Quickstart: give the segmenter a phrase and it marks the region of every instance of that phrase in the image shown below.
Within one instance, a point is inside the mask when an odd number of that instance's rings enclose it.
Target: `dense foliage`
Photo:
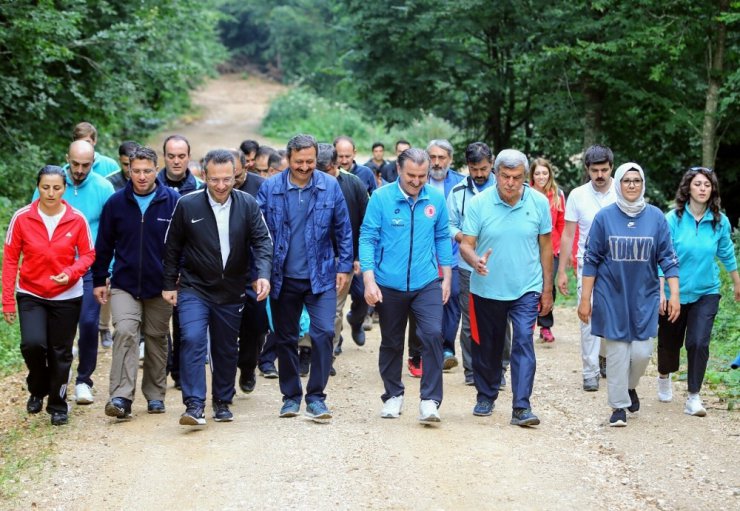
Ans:
[[[44,163],[58,163],[62,161],[75,124],[84,120],[92,122],[100,133],[99,148],[113,156],[120,141],[128,138],[139,139],[188,105],[188,91],[226,55],[216,33],[217,12],[211,3],[192,0],[138,0],[134,2],[119,0],[98,0],[82,2],[67,0],[15,0],[0,2],[0,111],[3,135],[0,139],[0,194],[9,208],[8,200],[24,200],[30,197],[34,172]]]
[[[582,170],[575,156],[586,146],[597,141],[611,145],[619,162],[638,161],[649,172],[649,196],[663,207],[672,198],[682,169],[699,164],[716,165],[725,197],[740,193],[740,55],[740,3],[736,0],[689,1],[546,0],[391,0],[377,3],[358,0],[284,0],[268,3],[255,0],[225,0],[224,8],[233,16],[221,24],[225,42],[235,53],[291,82],[300,82],[324,96],[357,106],[373,120],[403,125],[423,112],[434,114],[460,128],[459,144],[478,139],[491,143],[496,151],[506,147],[519,147],[529,154],[550,157],[561,171],[560,179],[567,189],[581,182]],[[735,225],[740,206],[725,202]]]

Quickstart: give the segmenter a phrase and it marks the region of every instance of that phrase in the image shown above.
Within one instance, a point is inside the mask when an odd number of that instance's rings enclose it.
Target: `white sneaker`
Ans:
[[[139,360],[142,361],[144,360],[145,356],[145,343],[141,342],[139,344]]]
[[[386,400],[383,406],[381,413],[381,418],[398,418],[402,412],[403,396],[398,396],[392,397]]]
[[[659,375],[657,379],[658,389],[658,398],[660,402],[668,403],[672,401],[672,382],[670,374],[668,374],[667,378],[662,378],[661,379]]]
[[[75,401],[79,404],[92,404],[94,400],[92,392],[91,387],[84,383],[80,383],[75,385]]]
[[[426,423],[437,423],[441,420],[439,415],[438,408],[438,404],[433,400],[421,400],[420,407],[419,422]]]
[[[703,417],[706,415],[706,411],[702,404],[701,398],[698,393],[694,394],[690,394],[686,401],[685,406],[684,413],[690,415],[694,416]]]

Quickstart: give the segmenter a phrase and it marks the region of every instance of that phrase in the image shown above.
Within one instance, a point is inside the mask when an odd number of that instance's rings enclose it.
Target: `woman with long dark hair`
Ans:
[[[27,402],[27,413],[34,414],[42,411],[44,398],[48,396],[47,411],[51,416],[51,425],[66,425],[68,418],[67,387],[72,359],[72,347],[79,318],[83,291],[81,278],[90,267],[95,257],[94,245],[88,224],[84,216],[62,199],[66,186],[65,171],[58,166],[46,165],[37,174],[38,199],[17,211],[11,220],[6,233],[2,270],[2,307],[5,321],[10,324],[15,323],[17,298],[21,337],[21,351],[28,369],[27,383],[30,396]]]
[[[687,171],[681,179],[675,198],[676,207],[666,215],[672,239],[680,264],[680,290],[681,312],[675,324],[665,319],[665,304],[671,293],[661,286],[661,298],[658,340],[658,397],[661,402],[672,401],[672,386],[670,374],[678,370],[681,347],[685,345],[688,361],[688,396],[684,410],[687,415],[705,416],[706,412],[699,394],[704,377],[709,356],[709,346],[711,334],[720,299],[720,284],[718,259],[730,274],[734,284],[734,299],[740,302],[740,282],[728,218],[721,211],[718,181],[716,175],[710,168],[694,167]]]
[[[552,224],[552,231],[551,235],[553,252],[554,268],[558,268],[561,239],[565,225],[565,197],[563,192],[558,186],[554,178],[554,168],[548,160],[543,158],[536,158],[531,162],[529,172],[529,182],[531,187],[546,196],[550,205],[550,209]],[[551,330],[554,324],[553,312],[551,310],[547,315],[538,316],[537,323],[540,328],[539,338],[545,343],[553,343],[555,338]],[[556,295],[557,286],[553,285],[553,302]]]

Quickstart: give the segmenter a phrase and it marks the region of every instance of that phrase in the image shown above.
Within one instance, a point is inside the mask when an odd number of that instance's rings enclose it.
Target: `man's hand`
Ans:
[[[341,293],[349,283],[350,277],[350,273],[337,273],[336,278],[336,289],[337,293]]]
[[[173,306],[177,306],[177,296],[178,292],[176,290],[172,291],[167,291],[163,290],[162,292],[162,296],[164,300]]]
[[[382,293],[376,283],[374,281],[371,283],[365,283],[365,294],[364,294],[366,302],[371,306],[374,306],[378,303],[383,301]]]
[[[270,292],[271,287],[268,279],[260,278],[253,282],[252,283],[252,288],[256,294],[257,301],[262,301],[266,299]]]
[[[488,274],[487,262],[492,252],[492,248],[489,248],[484,254],[484,255],[479,258],[475,265],[475,271],[479,274],[484,276]]]
[[[667,304],[667,310],[668,318],[669,322],[675,322],[678,318],[680,314],[680,302],[679,297],[672,295]]]
[[[56,283],[60,285],[67,285],[69,281],[69,277],[66,273],[62,272],[61,274],[55,275],[50,276],[50,279],[54,281]]]
[[[592,310],[591,301],[590,303],[590,296],[586,301],[582,298],[578,307],[577,311],[579,319],[584,323],[589,324]]]
[[[539,316],[545,316],[551,312],[553,307],[553,300],[551,291],[545,291],[541,294],[540,301],[540,307]]]
[[[450,297],[451,293],[451,283],[449,279],[443,279],[441,285],[442,295],[442,299],[443,305],[446,305]]]
[[[353,264],[353,274],[356,275],[360,275],[361,273],[360,262],[358,261],[354,261]]]
[[[565,271],[558,271],[557,276],[557,285],[559,290],[562,295],[568,296],[568,279],[567,275]]]
[[[93,289],[93,294],[98,303],[102,305],[107,304],[109,296],[108,286],[100,286]]]

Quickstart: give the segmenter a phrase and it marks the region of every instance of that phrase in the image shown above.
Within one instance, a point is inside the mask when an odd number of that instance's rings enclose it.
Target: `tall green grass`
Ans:
[[[370,152],[373,142],[380,141],[385,143],[387,154],[392,154],[394,142],[401,138],[408,140],[414,146],[425,147],[429,140],[440,138],[453,139],[459,131],[448,122],[430,115],[424,115],[405,126],[386,130],[381,122],[367,118],[358,110],[349,105],[321,97],[310,91],[300,88],[295,88],[275,99],[271,104],[267,115],[262,123],[261,132],[266,138],[287,140],[298,133],[311,134],[322,142],[332,142],[335,137],[345,135],[352,137],[359,151],[366,154]]]
[[[22,367],[23,361],[20,351],[20,333],[17,319],[13,325],[9,325],[0,317],[0,377],[10,374],[18,370]],[[4,242],[5,234],[10,219],[19,205],[14,203],[3,196],[0,200],[0,237]],[[0,255],[0,266],[2,262],[2,255]]]

